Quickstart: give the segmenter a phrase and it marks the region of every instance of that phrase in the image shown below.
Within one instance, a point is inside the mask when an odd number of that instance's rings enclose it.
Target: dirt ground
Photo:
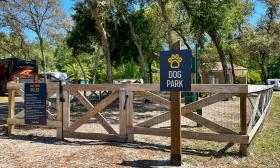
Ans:
[[[170,138],[153,136],[135,135],[135,142],[131,143],[122,143],[98,141],[92,140],[66,139],[62,141],[58,140],[54,137],[56,132],[52,129],[31,129],[27,127],[23,129],[17,129],[14,135],[5,135],[3,129],[0,138],[0,168],[13,167],[125,167],[170,167]],[[247,160],[239,156],[238,151],[238,145],[233,146],[223,143],[217,143],[201,141],[183,140],[183,163],[182,167],[241,167]],[[224,126],[231,127],[235,127],[239,120],[239,108],[238,99],[230,102],[226,101],[203,109],[203,115],[208,118]],[[156,104],[149,103],[144,105],[139,101],[134,104],[135,110],[134,123],[138,123],[157,115],[167,111]],[[93,119],[81,127],[78,131],[93,132],[105,132]],[[116,130],[118,130],[118,120],[116,111],[104,111],[104,115]],[[185,119],[183,129],[196,129],[195,124]],[[156,127],[168,127],[170,123],[166,122]],[[1,104],[1,113],[5,107]],[[206,130],[199,127],[201,132]]]

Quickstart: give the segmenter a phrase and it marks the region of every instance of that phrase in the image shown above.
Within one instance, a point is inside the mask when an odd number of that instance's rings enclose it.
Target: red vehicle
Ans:
[[[34,60],[30,61],[21,60],[16,58],[9,58],[7,59],[0,59],[0,94],[4,94],[7,93],[7,83],[13,81],[19,83],[26,83],[39,82],[38,73],[38,66],[37,61]]]

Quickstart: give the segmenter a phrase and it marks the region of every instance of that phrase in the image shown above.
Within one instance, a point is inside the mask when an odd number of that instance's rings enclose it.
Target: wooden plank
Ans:
[[[207,133],[201,133],[189,131],[182,131],[182,137],[188,139],[203,140],[208,141],[221,142],[238,143],[244,144],[248,144],[249,140],[249,136],[245,135],[231,134],[225,134]]]
[[[256,100],[255,105],[251,105],[253,106],[253,111],[248,127],[248,131],[251,131],[252,127],[253,129],[254,121],[256,116],[258,111],[259,111],[258,106],[260,101],[261,95],[262,94],[259,94]]]
[[[171,158],[171,164],[174,165],[180,166],[182,163],[182,156],[181,158],[182,152],[182,144],[181,137],[182,139],[181,132],[181,91],[177,91],[179,92],[170,92],[170,101],[171,101],[170,105],[170,109],[171,115],[170,113],[171,125],[171,155],[170,160]],[[170,48],[170,49],[175,50],[180,50],[181,48],[181,42],[179,39],[178,41],[171,45]]]
[[[181,138],[182,138],[181,131],[181,92],[171,92],[170,94],[171,102],[171,106],[170,110],[171,114],[171,153],[171,160],[173,160],[176,162],[181,162],[182,147],[182,143]]]
[[[182,138],[198,140],[213,141],[218,142],[222,142],[237,143],[248,144],[249,138],[249,136],[247,135],[229,134],[225,134],[207,133],[203,133],[188,131],[182,131]],[[128,129],[130,133],[147,135],[160,136],[166,137],[170,137],[171,135],[171,131],[170,129],[154,128],[133,127],[132,127],[131,127]]]
[[[143,127],[151,127],[155,125],[159,124],[166,121],[170,120],[170,112],[166,112],[162,114],[154,117],[141,123],[136,124],[136,126]]]
[[[264,121],[267,114],[269,110],[269,108],[271,104],[272,99],[270,97],[270,100],[263,113],[260,117],[259,119],[251,131],[248,133],[249,137],[249,142],[250,144],[253,139],[255,135]]]
[[[240,134],[242,135],[246,135],[247,133],[247,94],[245,93],[241,93],[240,96]],[[248,145],[246,144],[242,144],[241,142],[240,147],[240,153],[245,156],[247,156],[248,152]]]
[[[77,91],[75,92],[71,92],[80,102],[80,103],[84,105],[86,109],[87,108],[89,110],[93,109],[94,107],[91,103],[81,92]]]
[[[17,114],[13,117],[15,118],[24,118],[24,110],[21,111]]]
[[[160,87],[159,84],[129,84],[131,85],[127,85],[128,90],[133,91],[160,91]]]
[[[193,84],[192,87],[192,92],[202,92],[219,93],[248,93],[248,85],[242,84],[217,84],[213,85],[207,84]]]
[[[133,126],[134,110],[133,104],[134,96],[132,91],[128,91],[128,95],[127,108],[125,109],[127,116],[127,125],[126,127],[128,128]],[[134,140],[134,134],[132,134],[128,133],[127,142],[133,142]]]
[[[170,101],[159,96],[155,94],[148,91],[143,91],[141,92],[137,91],[139,92],[134,92],[134,93],[143,97],[147,99],[152,101],[152,102],[160,104],[161,106],[165,108],[170,109]]]
[[[102,125],[105,130],[110,134],[117,134],[117,133],[113,128],[107,121],[100,113],[98,113],[93,117],[97,119],[98,123]],[[75,92],[73,93],[78,100],[86,107],[89,111],[94,109],[94,107],[84,95],[80,92]]]
[[[66,91],[63,91],[63,96],[65,101],[63,103],[63,119],[62,117],[63,121],[63,135],[64,133],[64,132],[68,130],[68,128],[70,125],[70,105],[71,107],[70,100],[70,93]]]
[[[92,90],[99,91],[117,91],[121,89],[119,88],[124,88],[124,85],[120,84],[82,84],[84,85],[76,84],[67,84],[69,85],[64,85],[63,88],[65,91],[69,91],[74,92],[78,90],[79,91],[94,91]]]
[[[56,91],[48,90],[47,94],[47,98],[49,98],[55,95],[56,93]]]
[[[127,138],[128,133],[127,132],[127,115],[125,109],[127,105],[126,100],[127,102],[126,98],[126,94],[128,97],[127,93],[127,89],[123,88],[121,88],[119,92],[119,118],[120,122],[119,129],[119,133],[122,138]]]
[[[148,128],[133,126],[135,127],[129,127],[128,129],[129,133],[134,134],[152,135],[157,136],[171,137],[171,129],[154,128]]]
[[[96,118],[97,122],[102,125],[103,128],[110,134],[118,134],[115,130],[108,122],[105,117],[104,117],[99,113],[98,113],[93,117]]]
[[[58,121],[62,121],[62,105],[63,105],[61,101],[60,100],[60,92],[59,87],[56,91],[56,111],[57,115],[56,118]],[[63,127],[61,124],[61,127],[57,127],[57,133],[56,137],[59,139],[63,139]],[[62,125],[62,122],[61,123]]]
[[[118,135],[105,134],[97,133],[92,133],[76,132],[72,132],[66,131],[64,134],[65,138],[69,138],[84,139],[95,140],[112,141],[121,142],[125,142],[125,139],[122,138]]]
[[[8,90],[8,95],[9,105],[8,110],[9,108],[8,114],[8,118],[12,118],[13,119],[15,115],[15,90]],[[9,123],[8,121],[8,134],[11,134],[14,130],[14,125],[13,123]]]
[[[252,93],[270,89],[273,87],[271,86],[264,85],[260,85],[230,84],[217,84],[213,85],[207,84],[193,84],[192,87],[192,92],[203,92],[224,93]],[[157,91],[161,90],[159,84],[133,84],[129,85],[123,84],[100,84],[88,85],[70,84],[72,85],[66,84],[68,85],[63,85],[63,89],[66,91],[76,91],[78,90],[83,91],[102,90],[117,91],[121,88],[127,88],[132,91]],[[7,88],[10,89],[16,90],[20,89],[24,89],[24,85],[21,83],[8,83]],[[48,90],[53,89],[51,90],[55,90],[59,87],[57,84],[49,83],[48,84]]]
[[[182,111],[182,115],[184,115],[186,114],[197,110],[210,105],[220,101],[222,101],[229,98],[233,96],[235,94],[227,93],[218,93],[213,95],[197,101],[191,103],[183,107]]]
[[[17,83],[11,82],[7,84],[7,89],[16,90],[24,90],[24,83]],[[47,88],[48,92],[50,90],[55,90],[59,89],[59,84],[55,83],[47,83]]]
[[[104,99],[98,104],[93,108],[87,112],[87,113],[82,116],[81,116],[79,120],[74,122],[69,128],[69,132],[70,130],[71,132],[75,130],[83,124],[87,122],[88,120],[94,116],[99,112],[109,105],[116,99],[118,98],[119,94],[118,92],[115,92],[113,93],[109,96]]]
[[[267,90],[273,89],[273,85],[248,85],[248,93],[254,93],[261,92]]]
[[[193,121],[197,122],[197,123],[206,127],[213,131],[218,132],[216,133],[232,134],[237,134],[237,133],[227,128],[221,126],[205,118],[204,118],[201,116],[194,113],[188,113],[184,116],[186,117]]]
[[[16,94],[17,92],[20,96],[20,97],[24,98],[24,90],[22,89],[18,89],[20,90],[16,90]]]
[[[38,125],[41,127],[46,127],[61,128],[62,126],[62,121],[52,120],[47,120],[47,124],[46,126],[44,125]],[[25,122],[25,121],[26,120],[22,119],[8,118],[7,121],[8,124],[12,124],[15,125],[13,124],[20,125],[26,125]]]

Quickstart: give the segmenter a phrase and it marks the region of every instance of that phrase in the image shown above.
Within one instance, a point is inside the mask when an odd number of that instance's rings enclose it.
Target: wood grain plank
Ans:
[[[232,134],[237,134],[237,133],[227,128],[221,126],[201,116],[194,113],[188,113],[184,116],[186,117],[193,121],[194,121],[208,128],[213,131],[218,132],[216,133]]]
[[[137,95],[139,95],[155,103],[157,103],[164,107],[164,108],[169,109],[170,109],[170,101],[155,94],[148,91],[144,91],[140,92],[141,91],[135,91],[137,92],[133,92]]]

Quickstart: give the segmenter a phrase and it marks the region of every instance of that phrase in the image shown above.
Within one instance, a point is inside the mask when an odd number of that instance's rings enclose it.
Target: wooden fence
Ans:
[[[54,84],[48,84],[48,97],[56,93],[57,116],[55,120],[48,120],[47,126],[57,128],[57,137],[105,140],[125,142],[130,142],[134,140],[134,135],[138,134],[160,136],[170,137],[171,133],[170,128],[155,128],[154,126],[170,120],[170,101],[154,92],[159,92],[159,85],[155,84],[106,84],[84,85],[63,85],[61,94],[62,93],[65,100],[62,104],[59,99],[59,86]],[[245,155],[247,154],[247,148],[260,127],[264,121],[270,106],[273,91],[271,86],[247,85],[210,85],[198,84],[192,86],[192,92],[207,93],[212,93],[214,94],[187,105],[181,104],[182,116],[199,124],[213,131],[215,133],[209,133],[194,131],[182,130],[182,137],[188,139],[235,143],[240,143],[240,152]],[[224,100],[230,99],[234,96],[240,97],[240,112],[239,131],[227,128],[204,117],[195,113],[196,110],[203,108]],[[133,101],[136,96],[140,96],[153,102],[167,109],[168,111],[148,119],[139,123],[134,122],[134,113]],[[9,133],[12,133],[15,124],[24,124],[24,120],[19,118],[14,112],[15,94],[17,91],[21,96],[23,93],[23,84],[8,84],[9,94],[9,113],[8,117]],[[119,109],[118,118],[119,120],[117,128],[108,122],[108,117],[103,117],[102,110],[112,103],[118,100]],[[106,130],[106,133],[97,133],[93,129],[91,133],[78,131],[80,127],[93,118]],[[77,119],[71,119],[71,100],[75,97],[88,110]],[[94,106],[84,94],[89,91],[109,91],[111,94]]]

